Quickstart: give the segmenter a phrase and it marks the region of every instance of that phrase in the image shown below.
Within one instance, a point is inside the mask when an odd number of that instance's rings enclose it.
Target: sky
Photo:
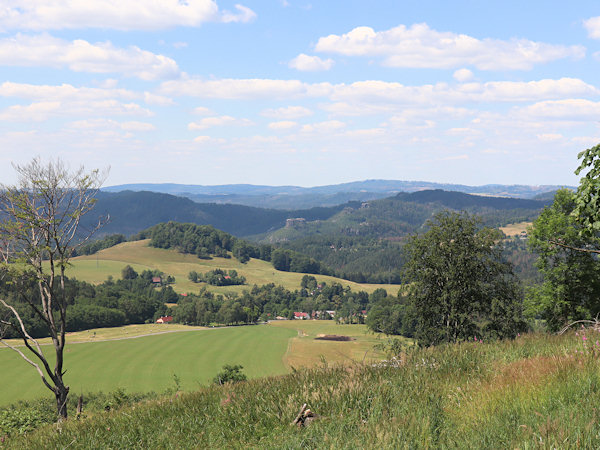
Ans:
[[[0,5],[0,183],[15,183],[14,164],[25,164],[33,158],[65,160],[72,167],[111,168],[105,185],[132,183],[236,184],[317,186],[369,179],[415,180],[465,184],[576,184],[577,153],[600,143],[600,3],[593,1],[372,0],[265,0],[261,1],[189,0],[1,0]]]

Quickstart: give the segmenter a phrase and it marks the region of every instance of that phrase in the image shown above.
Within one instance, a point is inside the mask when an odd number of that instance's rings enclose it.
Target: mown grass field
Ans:
[[[205,329],[156,335],[130,339],[67,344],[65,356],[66,381],[74,394],[85,392],[112,391],[120,387],[129,392],[163,391],[168,388],[174,388],[174,374],[180,379],[182,390],[194,390],[209,383],[224,364],[240,364],[244,366],[244,372],[251,378],[287,373],[288,369],[283,362],[289,339],[297,334],[295,330],[265,325]],[[5,405],[21,400],[28,400],[50,395],[49,391],[43,386],[37,372],[10,349],[0,347],[0,404]],[[44,352],[51,356],[52,346],[44,346]],[[116,332],[111,339],[119,338]],[[71,341],[76,342],[76,337],[71,336]]]
[[[75,394],[84,392],[111,391],[122,388],[129,392],[161,392],[168,388],[175,388],[174,374],[180,379],[182,390],[194,390],[209,383],[224,364],[240,364],[244,366],[244,372],[251,378],[282,374],[301,367],[314,367],[326,363],[332,365],[363,360],[366,354],[368,360],[381,358],[382,354],[372,349],[378,341],[372,334],[368,334],[365,325],[337,325],[332,321],[296,321],[277,321],[266,325],[219,328],[190,327],[176,324],[161,325],[151,324],[89,330],[69,334],[65,358],[66,380]],[[23,361],[10,349],[0,348],[0,406],[20,400],[30,400],[49,395],[34,369]],[[352,336],[357,340],[347,342],[315,341],[314,337],[320,334],[338,334]],[[51,357],[52,347],[45,344],[44,350]],[[40,343],[48,344],[50,339],[41,339]]]
[[[351,325],[337,324],[333,321],[292,320],[271,322],[274,327],[296,330],[298,335],[290,340],[284,360],[286,366],[290,368],[313,367],[324,364],[347,364],[352,362],[380,360],[384,355],[381,351],[376,350],[375,345],[382,343],[382,338],[368,331],[366,325]],[[336,341],[316,340],[315,338],[322,335],[339,335],[351,337],[353,341]]]
[[[177,292],[198,292],[201,286],[205,286],[211,291],[217,293],[235,292],[239,293],[255,284],[260,285],[271,283],[282,286],[292,291],[300,288],[300,283],[304,274],[278,271],[274,269],[269,262],[253,259],[244,264],[233,258],[214,258],[210,260],[202,260],[193,255],[186,255],[173,250],[158,249],[148,246],[149,239],[141,241],[127,242],[101,251],[96,254],[77,257],[71,260],[72,265],[68,271],[68,276],[96,284],[106,280],[109,275],[116,279],[121,277],[121,271],[128,263],[138,272],[148,269],[157,269],[175,277],[176,281],[173,287]],[[188,280],[189,271],[204,273],[217,268],[228,270],[234,269],[247,278],[247,285],[220,287],[194,283]],[[354,291],[362,290],[371,293],[376,289],[382,287],[395,296],[401,286],[392,285],[360,284],[328,276],[316,275],[317,279],[329,283],[338,282],[345,286],[349,286]]]
[[[552,336],[541,334],[522,336],[513,341],[480,344],[471,342],[428,349],[418,349],[403,355],[397,364],[382,366],[353,364],[340,368],[322,368],[224,386],[213,386],[188,394],[165,397],[78,421],[72,420],[61,426],[61,434],[51,425],[23,437],[9,437],[4,444],[9,448],[380,448],[532,448],[600,448],[600,352],[594,343],[599,337],[589,331],[587,342],[577,335]],[[304,402],[318,417],[304,429],[290,425]]]
[[[526,232],[528,228],[532,226],[532,222],[520,222],[518,223],[511,224],[498,228],[507,236],[517,236],[521,234],[521,232]]]

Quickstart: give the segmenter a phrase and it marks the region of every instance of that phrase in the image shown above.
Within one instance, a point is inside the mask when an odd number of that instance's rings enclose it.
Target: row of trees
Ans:
[[[230,270],[228,271],[218,268],[202,274],[195,271],[190,271],[188,275],[189,280],[195,283],[199,283],[203,282],[215,286],[219,286],[242,285],[246,283],[246,278],[238,274],[236,270]]]

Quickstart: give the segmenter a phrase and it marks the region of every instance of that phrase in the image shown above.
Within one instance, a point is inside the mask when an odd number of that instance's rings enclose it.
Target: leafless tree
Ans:
[[[17,185],[0,187],[0,253],[3,274],[17,287],[21,283],[37,286],[39,296],[27,296],[22,290],[23,302],[46,326],[55,351],[55,363],[53,369],[37,340],[30,335],[14,301],[0,298],[0,342],[13,350],[37,370],[45,386],[55,394],[59,420],[67,419],[67,401],[69,389],[64,382],[63,358],[66,341],[67,298],[65,287],[65,275],[73,250],[91,237],[105,220],[99,219],[93,229],[83,231],[80,226],[81,218],[94,207],[96,194],[103,182],[107,173],[96,170],[86,172],[83,167],[71,171],[60,159],[44,163],[38,158],[25,165],[13,165],[18,175]],[[23,341],[24,348],[4,339],[5,334],[1,328],[10,329]]]

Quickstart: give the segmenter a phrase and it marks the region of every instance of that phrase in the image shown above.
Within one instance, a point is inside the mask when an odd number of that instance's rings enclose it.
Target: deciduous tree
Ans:
[[[457,342],[476,335],[480,336],[487,331],[498,337],[514,336],[524,326],[521,317],[521,299],[519,286],[510,266],[503,258],[501,248],[498,244],[501,232],[488,228],[482,228],[477,220],[464,213],[441,212],[428,222],[428,229],[424,234],[412,237],[405,247],[407,261],[404,268],[405,280],[408,284],[408,303],[411,317],[415,322],[415,335],[420,345],[428,346],[446,342]],[[503,317],[507,312],[509,316]]]
[[[22,301],[45,325],[53,345],[55,357],[54,367],[43,352],[37,340],[31,336],[22,319],[17,306],[7,299],[0,299],[0,342],[13,350],[37,370],[44,385],[54,393],[59,419],[67,418],[67,400],[69,388],[64,381],[64,352],[66,340],[67,307],[69,303],[65,285],[67,268],[74,249],[86,241],[102,222],[92,229],[82,230],[80,226],[81,218],[93,208],[95,201],[94,197],[105,176],[96,170],[87,173],[83,167],[72,171],[60,160],[44,163],[38,158],[25,165],[14,165],[18,176],[18,183],[13,186],[2,186],[0,194],[0,254],[2,258],[2,270],[12,282],[26,284],[34,282],[40,295],[28,295],[27,291],[22,291]],[[2,339],[2,328],[12,327],[23,341],[26,351]]]

